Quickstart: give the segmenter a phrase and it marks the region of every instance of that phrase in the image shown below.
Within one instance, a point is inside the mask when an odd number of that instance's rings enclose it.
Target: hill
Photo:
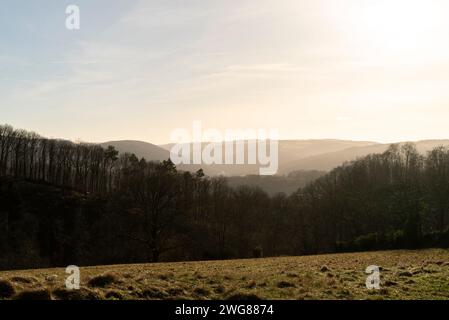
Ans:
[[[376,142],[364,141],[341,140],[335,139],[313,139],[309,140],[279,140],[279,154],[281,163],[287,162],[303,158],[326,153],[334,152],[354,147],[359,147],[376,145]],[[174,144],[164,144],[159,146],[168,151],[170,151]]]
[[[381,153],[387,150],[390,144],[384,144],[367,141],[359,141],[328,139],[322,140],[283,140],[279,141],[279,175],[287,175],[292,172],[303,170],[307,171],[312,170],[325,171],[329,171],[345,162],[352,161],[370,154]],[[168,158],[173,144],[167,144],[159,146],[145,142],[133,141],[114,141],[102,144],[103,146],[112,145],[121,152],[128,152],[136,154],[139,157],[144,157],[148,160],[155,160],[160,161]],[[181,165],[177,167],[181,170],[194,172],[202,168],[207,175],[214,176],[218,175],[231,176],[257,175],[259,171],[259,165]],[[417,150],[423,154],[440,145],[449,145],[449,140],[424,140],[415,142]],[[407,142],[397,142],[402,145]],[[267,190],[272,189],[271,185]]]
[[[103,299],[210,299],[214,300],[233,299],[343,299],[347,300],[358,299],[449,299],[449,251],[441,249],[414,251],[391,251],[274,258],[241,260],[145,264],[104,266],[81,268],[81,290],[67,291],[64,286],[67,275],[64,269],[49,269],[0,272],[0,296],[4,298],[71,299],[84,299],[88,300]],[[371,265],[380,266],[380,289],[367,289],[365,285],[367,275],[364,270]]]
[[[101,143],[100,145],[105,148],[109,146],[113,146],[121,153],[133,153],[140,158],[144,158],[149,161],[160,161],[167,160],[170,156],[170,152],[156,145],[146,142],[130,140],[121,140],[119,141],[112,141]]]
[[[340,151],[350,148],[364,147],[376,145],[376,142],[327,139],[321,140],[283,140],[279,141],[279,172],[285,172],[284,167],[294,161],[323,154]],[[173,144],[167,144],[159,146],[145,142],[133,141],[114,141],[101,144],[104,146],[113,145],[121,152],[128,152],[136,154],[139,157],[144,157],[148,160],[166,160],[169,156]],[[259,173],[259,165],[195,165],[178,165],[179,170],[194,172],[202,168],[207,175],[213,176],[217,175],[236,176],[255,175]],[[298,165],[294,170],[289,170],[288,172],[305,169]],[[203,147],[207,144],[203,142]]]
[[[293,171],[300,170],[318,170],[329,171],[345,162],[351,161],[372,154],[377,154],[385,152],[391,144],[374,144],[366,146],[352,147],[333,152],[328,152],[295,160],[284,164],[279,173],[282,174],[287,174]],[[449,140],[424,140],[422,141],[413,142],[415,145],[418,152],[424,154],[436,147],[442,145],[449,146]],[[398,145],[403,145],[407,142],[399,142]]]
[[[153,262],[249,258],[261,256],[284,256],[351,251],[406,249],[449,247],[448,201],[449,181],[449,148],[437,148],[423,158],[414,147],[392,149],[387,153],[370,155],[344,166],[337,167],[292,195],[271,197],[257,187],[233,188],[226,183],[227,179],[187,174],[178,171],[169,163],[138,161],[126,154],[114,161],[114,154],[95,145],[77,144],[59,140],[37,139],[34,134],[6,127],[11,136],[20,135],[21,139],[7,138],[11,145],[0,144],[1,154],[9,154],[1,160],[0,187],[0,268],[4,270],[72,265],[99,265]],[[282,180],[276,181],[259,177],[254,181],[283,184]]]

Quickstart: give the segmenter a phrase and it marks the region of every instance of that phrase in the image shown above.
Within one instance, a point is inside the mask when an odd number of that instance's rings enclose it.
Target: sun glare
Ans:
[[[448,49],[447,38],[449,34],[449,23],[447,17],[449,10],[449,1],[433,0],[377,0],[375,1],[362,1],[347,8],[346,14],[339,16],[339,24],[343,26],[343,35],[356,51],[380,57],[401,55],[407,53],[418,56],[422,59],[441,57],[447,58]]]

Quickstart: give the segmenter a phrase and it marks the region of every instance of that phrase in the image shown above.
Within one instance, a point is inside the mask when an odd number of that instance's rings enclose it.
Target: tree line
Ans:
[[[45,138],[33,133],[0,125],[0,268],[4,269],[121,263],[243,258],[286,255],[296,255],[343,251],[449,246],[449,148],[438,147],[424,155],[419,154],[413,144],[393,145],[384,154],[374,154],[342,165],[289,196],[281,193],[271,196],[258,187],[250,186],[230,187],[225,177],[206,177],[201,170],[195,173],[178,171],[170,160],[157,163],[139,159],[134,154],[119,154],[114,148]]]
[[[23,130],[16,130],[8,125],[1,125],[0,130],[0,175],[46,182],[65,187],[70,187],[85,192],[97,192],[101,193],[111,191],[114,177],[115,164],[118,159],[118,152],[112,147],[105,149],[98,145],[82,143],[77,144],[70,141],[43,138],[36,133]]]

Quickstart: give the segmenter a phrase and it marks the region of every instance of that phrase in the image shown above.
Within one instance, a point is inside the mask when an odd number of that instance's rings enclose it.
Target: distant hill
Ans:
[[[365,141],[340,140],[334,139],[314,139],[309,140],[279,140],[279,151],[282,156],[280,157],[286,159],[293,160],[325,153],[337,151],[352,147],[369,146],[379,144],[375,142]],[[165,150],[170,151],[174,144],[158,145]]]
[[[291,161],[283,165],[279,173],[282,174],[287,174],[296,170],[321,170],[328,171],[348,161],[351,161],[369,154],[385,152],[391,144],[377,144],[373,145],[358,147],[354,147],[334,152],[330,152]],[[420,141],[414,142],[419,153],[425,154],[427,152],[440,145],[449,146],[449,140],[424,140]],[[407,142],[400,142],[397,144],[402,145]]]
[[[344,140],[325,139],[321,140],[283,140],[279,141],[279,167],[278,174],[285,175],[295,171],[306,170],[328,171],[346,162],[374,153],[381,153],[388,149],[390,144],[384,144],[368,141],[358,141]],[[168,159],[173,144],[167,144],[158,146],[153,144],[139,141],[128,141],[127,140],[106,142],[101,145],[105,146],[112,145],[121,152],[128,152],[133,153],[148,160],[159,161]],[[257,175],[259,172],[259,165],[179,165],[178,168],[182,170],[194,172],[201,168],[210,176],[218,175],[233,176]],[[440,145],[449,145],[449,140],[424,140],[422,141],[414,142],[419,152],[424,153]],[[406,142],[401,142],[398,144],[403,144]]]
[[[279,141],[279,172],[284,172],[283,168],[288,164],[294,161],[309,157],[331,152],[339,151],[354,147],[359,147],[376,145],[376,142],[364,141],[338,140],[334,139],[325,139],[321,140],[283,140]],[[206,174],[211,175],[241,176],[250,175],[255,175],[259,174],[259,165],[244,165],[184,165],[178,166],[179,169],[193,171],[203,168]],[[173,144],[167,144],[159,146],[168,151],[173,147]],[[304,168],[298,167],[293,170],[289,170],[289,172],[300,170]],[[322,170],[318,168],[315,170]]]
[[[156,145],[149,143],[140,141],[126,140],[121,140],[119,141],[111,141],[100,144],[104,147],[113,146],[121,153],[127,153],[125,152],[133,153],[140,158],[144,158],[150,161],[161,161],[169,159],[170,152]]]

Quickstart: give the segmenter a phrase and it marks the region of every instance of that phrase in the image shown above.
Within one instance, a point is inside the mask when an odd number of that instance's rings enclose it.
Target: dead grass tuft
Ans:
[[[173,297],[179,296],[183,296],[187,293],[182,288],[172,287],[174,288],[169,288],[167,291],[168,295],[172,296]]]
[[[404,272],[400,272],[397,274],[401,277],[412,277],[413,275],[411,272],[407,271],[402,271]]]
[[[140,296],[143,298],[152,299],[163,299],[167,297],[167,293],[165,291],[158,288],[152,287],[148,287],[150,288],[146,288],[141,292]]]
[[[54,290],[53,290],[52,294],[56,299],[61,300],[100,300],[101,296],[98,292],[91,290],[87,288],[81,288],[78,290],[70,290],[61,287]]]
[[[228,298],[227,296],[227,300],[242,301],[255,301],[262,300],[260,297],[254,294],[236,293],[232,295],[231,294]]]
[[[279,283],[278,281],[277,287],[280,288],[291,288],[296,286],[292,283],[287,281],[280,281]]]
[[[214,292],[218,294],[223,294],[225,291],[225,287],[221,285],[217,286],[215,289],[214,287]]]
[[[198,287],[193,290],[194,295],[204,297],[204,296],[208,296],[210,294],[209,290],[205,289],[207,288],[200,287]]]
[[[16,300],[51,300],[51,295],[49,290],[44,288],[40,288],[42,289],[26,290],[25,290],[17,294],[14,298]]]
[[[17,276],[13,276],[15,277],[11,277],[10,279],[12,282],[24,284],[29,284],[38,282],[38,280],[36,278],[32,277],[27,277]]]
[[[119,291],[111,290],[112,291],[108,291],[105,295],[106,300],[107,299],[114,300],[122,300],[124,299],[123,295]]]
[[[114,283],[115,282],[117,282],[117,277],[115,274],[109,273],[105,273],[107,274],[104,274],[97,276],[94,277],[89,280],[88,285],[92,287],[98,287],[103,288],[108,286]]]

